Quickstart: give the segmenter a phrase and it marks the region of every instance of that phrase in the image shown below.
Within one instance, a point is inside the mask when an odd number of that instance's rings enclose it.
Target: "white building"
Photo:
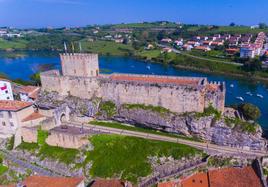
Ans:
[[[12,89],[11,82],[7,80],[3,79],[1,80],[0,81],[0,100],[14,100]]]
[[[41,87],[31,86],[23,86],[19,91],[20,100],[26,102],[34,102],[38,95],[40,88]]]

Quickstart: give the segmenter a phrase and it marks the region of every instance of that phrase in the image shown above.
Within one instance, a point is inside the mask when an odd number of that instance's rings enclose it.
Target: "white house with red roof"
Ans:
[[[11,83],[10,81],[5,79],[1,79],[0,82],[0,100],[14,100],[13,95]]]

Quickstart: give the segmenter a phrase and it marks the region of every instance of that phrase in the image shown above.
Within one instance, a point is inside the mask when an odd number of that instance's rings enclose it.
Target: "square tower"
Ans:
[[[77,53],[62,53],[64,54],[60,54],[61,64],[62,70],[62,74],[65,76],[70,76],[89,77],[94,77],[99,75],[99,71],[98,54]]]

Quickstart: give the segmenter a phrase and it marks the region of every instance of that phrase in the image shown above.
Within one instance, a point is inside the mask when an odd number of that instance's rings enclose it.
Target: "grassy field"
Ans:
[[[157,141],[147,140],[139,138],[114,135],[96,135],[90,138],[90,140],[94,147],[93,151],[88,152],[87,160],[94,161],[90,172],[93,177],[119,177],[130,181],[137,184],[137,178],[139,177],[146,176],[150,174],[152,170],[150,164],[148,161],[148,156],[159,156],[157,157],[167,156],[165,157],[171,156],[176,159],[179,159],[183,157],[190,157],[191,155],[202,154],[202,151],[184,145]]]
[[[134,52],[134,50],[131,45],[127,45],[113,42],[114,41],[96,41],[92,42],[85,40],[84,40],[80,43],[82,43],[82,48],[88,52],[99,53],[97,54],[104,55],[123,56],[129,55]]]
[[[0,39],[0,50],[15,49],[25,49],[27,44],[27,41],[21,39],[17,39],[13,41],[8,41],[1,38]]]
[[[215,28],[210,28],[207,26],[192,26],[188,28],[187,31],[192,32],[202,32],[202,34],[211,34],[222,33],[237,34],[242,34],[249,33],[256,34],[260,32],[268,32],[268,29],[251,29],[250,27],[244,26],[237,26],[233,27],[229,26],[222,26]]]

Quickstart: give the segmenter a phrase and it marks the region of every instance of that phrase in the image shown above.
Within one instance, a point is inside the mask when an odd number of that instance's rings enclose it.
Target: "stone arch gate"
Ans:
[[[62,125],[62,123],[67,122],[70,120],[70,113],[71,111],[67,104],[64,104],[60,106],[55,109],[54,111],[55,125],[58,126]]]

